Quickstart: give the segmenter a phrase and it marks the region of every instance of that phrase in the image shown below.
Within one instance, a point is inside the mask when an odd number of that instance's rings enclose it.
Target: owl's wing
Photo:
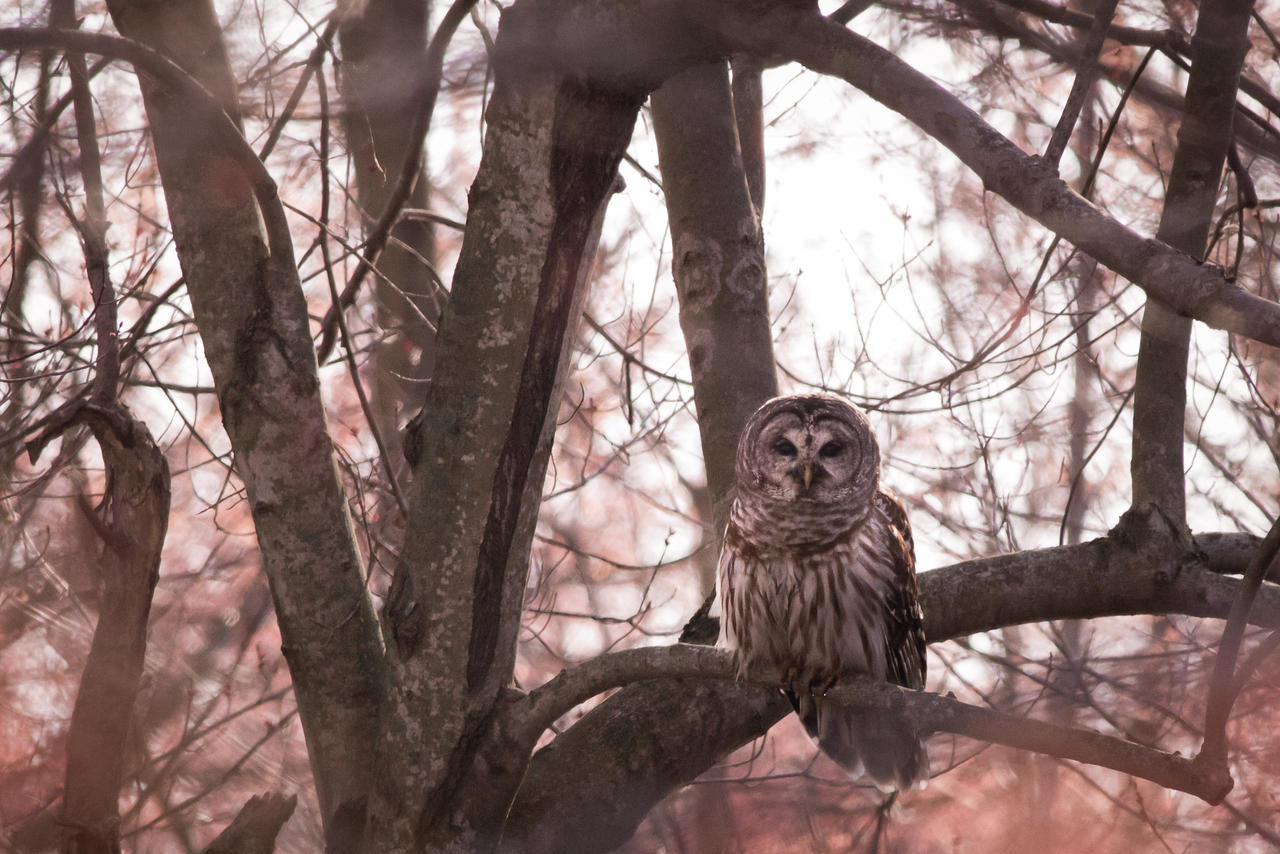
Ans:
[[[882,489],[874,497],[875,506],[888,520],[889,550],[893,560],[894,585],[886,601],[887,615],[886,633],[888,668],[888,677],[894,682],[907,688],[922,689],[925,683],[926,667],[923,615],[919,603],[919,588],[915,570],[914,547],[910,525],[903,507],[895,495]]]

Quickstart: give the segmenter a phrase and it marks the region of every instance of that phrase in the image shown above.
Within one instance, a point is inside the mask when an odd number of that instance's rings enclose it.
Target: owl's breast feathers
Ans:
[[[846,673],[863,672],[912,688],[924,687],[924,639],[910,529],[904,512],[894,496],[880,490],[866,514],[824,541],[795,536],[804,522],[793,520],[789,530],[735,504],[726,533],[718,572],[722,602],[722,643],[736,653],[740,675],[755,672],[767,678],[799,670],[817,683],[833,682]]]

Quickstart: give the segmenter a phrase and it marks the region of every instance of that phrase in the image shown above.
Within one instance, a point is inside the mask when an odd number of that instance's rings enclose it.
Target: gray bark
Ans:
[[[289,663],[327,831],[334,832],[346,815],[362,811],[374,741],[381,647],[323,409],[305,305],[279,200],[262,192],[212,121],[182,92],[155,78],[141,75],[144,97],[178,253],[239,474],[245,485]],[[161,2],[114,0],[107,6],[119,31],[169,56],[210,91],[233,120],[238,116],[234,81],[213,9],[207,0]]]
[[[85,506],[102,541],[98,568],[102,584],[102,598],[89,655],[82,675],[68,732],[66,778],[62,822],[65,834],[61,850],[69,852],[116,852],[120,851],[119,796],[126,777],[127,743],[145,655],[148,619],[168,522],[170,483],[168,465],[146,428],[123,407],[114,403],[106,408],[94,403],[76,407],[58,430],[81,423],[89,426],[98,442],[108,474],[108,489],[102,504],[102,518]]]
[[[466,235],[437,342],[438,358],[452,368],[433,379],[423,417],[408,531],[385,614],[393,678],[381,742],[368,845],[377,850],[472,850],[493,845],[523,769],[526,756],[501,756],[501,735],[490,726],[511,677],[533,529],[561,384],[602,211],[642,99],[638,90],[569,82],[535,67],[533,54],[510,42],[525,19],[515,7],[503,16],[482,164],[471,193]]]
[[[799,62],[812,70],[844,79],[908,120],[949,149],[982,179],[986,188],[1126,278],[1178,314],[1280,347],[1280,305],[1255,295],[1161,241],[1139,235],[1076,194],[1038,158],[1027,154],[940,86],[885,49],[827,19],[808,5],[760,1],[691,4],[662,0],[641,4],[607,3],[594,5],[588,15],[580,4],[558,4],[529,0],[521,8],[538,21],[521,36],[530,45],[555,44],[560,48],[543,62],[605,80],[622,77],[652,86],[693,65],[744,52]]]
[[[545,693],[521,697],[508,690],[531,533],[566,355],[603,204],[643,93],[683,68],[695,77],[735,50],[788,56],[859,85],[950,147],[997,192],[1179,311],[1270,341],[1280,341],[1280,312],[1158,241],[1143,239],[1095,209],[952,97],[886,52],[817,16],[809,5],[776,3],[571,3],[525,0],[505,14],[484,159],[474,187],[466,240],[438,344],[451,369],[436,378],[423,420],[423,444],[405,546],[386,613],[390,664],[385,668],[320,405],[305,310],[278,202],[213,122],[158,76],[144,90],[183,269],[263,548],[333,850],[353,850],[365,823],[368,757],[379,750],[366,843],[377,850],[470,850],[494,846],[512,795],[525,777],[508,820],[509,844],[521,850],[567,850],[590,837],[623,840],[659,798],[786,713],[777,692],[703,679],[645,681],[613,697],[524,766],[532,740],[547,723]],[[1073,547],[977,561],[923,578],[928,631],[934,639],[1038,620],[1154,612],[1222,616],[1241,585],[1226,577],[1239,544],[1219,541],[1216,556],[1202,554],[1181,528],[1140,506],[1107,538]],[[714,334],[737,307],[714,303],[734,291],[748,308],[739,329],[767,329],[762,252],[740,163],[733,162],[732,118],[721,64],[714,85],[670,90],[672,115],[714,116],[706,143],[721,153],[703,188],[722,203],[733,185],[733,209],[697,216],[702,199],[669,181],[681,274],[682,324]],[[180,57],[234,116],[234,89],[210,6],[201,0],[164,4],[111,0],[117,27]],[[740,420],[770,391],[771,362],[753,348],[751,369],[761,385],[724,404],[698,390],[715,493],[725,495]],[[663,172],[699,181],[708,164],[688,159],[679,144],[664,147]],[[1251,617],[1262,625],[1280,623],[1280,596],[1265,585]],[[740,374],[699,356],[696,382]]]
[[[611,687],[636,682],[597,707],[534,756],[507,825],[506,847],[521,852],[605,852],[629,838],[650,808],[733,749],[761,735],[791,709],[780,693],[747,684],[714,682],[728,673],[693,652],[637,649],[635,666],[610,670],[618,661],[592,661],[578,669],[592,673],[566,673],[531,694],[526,714],[547,724],[569,707]],[[1031,622],[1139,614],[1177,614],[1221,618],[1228,614],[1242,584],[1223,575],[1242,573],[1260,541],[1253,536],[1210,534],[1191,542],[1155,516],[1130,515],[1111,535],[1086,543],[976,559],[921,574],[919,583],[930,644]],[[977,737],[1058,755],[1064,730],[1033,722],[1020,730],[1012,718],[986,719],[970,733]],[[1171,773],[1184,789],[1209,799],[1221,798],[1224,781],[1215,768],[1174,761],[1157,752],[1144,754],[1143,766],[1154,775]],[[1248,618],[1253,625],[1280,627],[1280,586],[1264,585]],[[921,699],[920,712],[936,722],[974,720],[974,712],[931,705],[934,699]],[[1105,743],[1132,758],[1142,753],[1123,743]],[[1074,755],[1082,761],[1096,761],[1097,752]],[[1081,750],[1096,751],[1096,747],[1080,742]]]
[[[716,531],[727,521],[737,436],[749,415],[777,391],[772,354],[762,236],[744,172],[726,63],[718,62],[694,67],[670,79],[652,96],[653,116],[673,241],[673,270],[680,302],[680,319],[689,355],[708,483],[714,499]],[[606,839],[625,840],[649,808],[675,785],[690,781],[706,767],[707,752],[715,758],[739,745],[749,732],[763,732],[785,712],[785,705],[729,684],[692,686],[679,680],[662,680],[629,687],[587,716],[534,759],[511,816],[506,844],[515,850],[561,850],[578,845],[597,831]],[[631,765],[632,773],[620,775],[614,763],[587,761],[587,757],[613,753],[608,746],[632,739],[641,720],[659,733],[651,743],[631,745],[649,760]],[[702,751],[674,751],[666,726],[654,727],[656,721],[696,721]]]
[[[688,353],[708,482],[713,494],[715,530],[720,531],[727,520],[738,432],[752,412],[777,392],[769,317],[763,237],[744,171],[726,62],[696,66],[673,77],[652,95],[652,111],[673,244],[672,267],[680,305],[680,321]]]
[[[1192,62],[1178,142],[1156,238],[1198,260],[1203,260],[1227,152],[1234,143],[1232,132],[1241,67],[1250,45],[1248,35],[1252,0],[1207,0],[1202,4],[1192,45]],[[1171,519],[1185,524],[1185,486],[1183,450],[1187,376],[1186,371],[1192,320],[1178,315],[1159,302],[1150,301],[1143,316],[1135,382],[1132,460],[1133,506],[1154,505]]]

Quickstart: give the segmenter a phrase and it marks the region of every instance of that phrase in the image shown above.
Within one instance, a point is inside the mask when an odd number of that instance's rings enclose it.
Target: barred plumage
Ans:
[[[922,742],[904,721],[838,707],[822,696],[842,676],[860,671],[913,689],[923,688],[925,676],[924,639],[910,528],[900,502],[879,486],[879,450],[863,412],[829,395],[797,395],[769,400],[747,423],[738,447],[736,493],[720,559],[721,643],[735,652],[740,675],[752,672],[783,681],[802,721],[823,750],[853,775],[865,771],[880,788],[901,790],[927,781],[928,763]]]

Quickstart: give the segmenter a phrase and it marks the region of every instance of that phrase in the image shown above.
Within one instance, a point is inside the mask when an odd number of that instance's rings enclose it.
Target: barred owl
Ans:
[[[779,677],[808,732],[824,752],[855,777],[864,771],[881,790],[904,790],[927,781],[928,763],[923,743],[905,721],[880,713],[849,710],[824,699],[824,692],[846,674],[866,673],[916,690],[924,687],[925,646],[910,527],[900,502],[879,486],[879,449],[864,412],[830,395],[795,395],[771,399],[749,419],[740,438],[736,460],[737,488],[719,562],[718,582],[721,616],[720,643],[734,652],[739,672]]]

